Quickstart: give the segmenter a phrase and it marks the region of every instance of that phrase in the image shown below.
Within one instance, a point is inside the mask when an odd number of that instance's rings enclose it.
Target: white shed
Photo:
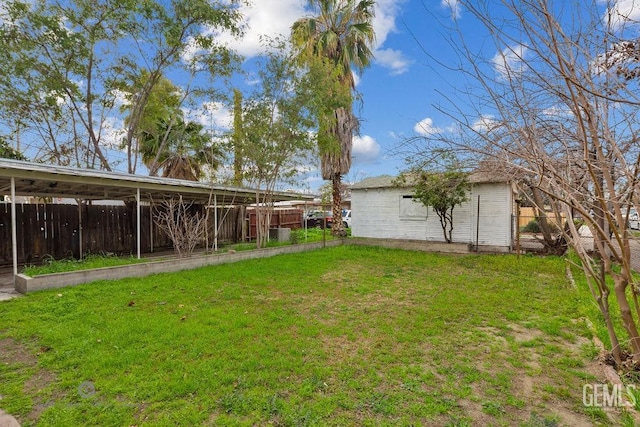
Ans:
[[[357,237],[445,242],[444,236],[437,214],[431,208],[427,209],[419,202],[413,199],[411,186],[401,187],[394,185],[394,177],[388,176],[364,179],[352,186],[352,236]],[[471,186],[468,201],[454,208],[453,213],[453,230],[452,237],[454,243],[466,243],[483,250],[509,252],[514,247],[516,211],[516,196],[514,187],[510,181],[483,173],[473,173],[470,177]]]

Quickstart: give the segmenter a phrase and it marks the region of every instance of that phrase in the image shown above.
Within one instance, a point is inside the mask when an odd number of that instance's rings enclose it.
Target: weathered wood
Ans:
[[[269,228],[284,228],[297,229],[302,228],[303,211],[299,209],[295,209],[278,209],[274,211],[271,217],[270,226]],[[253,240],[257,237],[256,224],[256,211],[253,209],[248,209],[247,214],[249,221],[249,239]]]
[[[79,210],[77,205],[55,204],[18,204],[16,208],[17,218],[18,260],[20,264],[38,264],[42,262],[43,257],[50,256],[56,259],[80,256]],[[82,245],[84,254],[103,253],[132,254],[136,252],[136,211],[127,206],[88,205],[82,205]],[[242,239],[242,227],[239,218],[242,207],[218,207],[219,225],[218,242],[236,242]],[[11,215],[9,204],[0,202],[0,265],[10,265],[12,261],[11,238]],[[151,220],[150,213],[153,209],[148,206],[141,206],[141,252],[146,253],[151,252]],[[153,251],[172,249],[172,243],[160,228],[153,225]],[[210,212],[209,223],[211,240],[213,235],[213,212]],[[204,212],[203,206],[193,206],[193,212]]]

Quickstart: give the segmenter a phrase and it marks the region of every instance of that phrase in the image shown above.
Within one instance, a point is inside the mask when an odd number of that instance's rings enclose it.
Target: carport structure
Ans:
[[[212,204],[216,213],[214,217],[214,242],[217,242],[217,232],[218,226],[217,207],[231,205],[248,205],[254,203],[259,189],[222,186],[209,183],[135,175],[124,173],[56,166],[0,158],[0,195],[9,195],[11,200],[11,227],[13,272],[14,276],[18,274],[17,237],[16,227],[17,221],[15,200],[17,196],[67,198],[96,201],[103,200],[117,200],[136,203],[136,235],[137,257],[141,256],[140,219],[140,203],[161,200],[173,196],[181,196],[187,202],[206,205]],[[289,192],[274,192],[273,201],[302,200],[312,200],[312,196]],[[78,228],[82,230],[82,217]]]

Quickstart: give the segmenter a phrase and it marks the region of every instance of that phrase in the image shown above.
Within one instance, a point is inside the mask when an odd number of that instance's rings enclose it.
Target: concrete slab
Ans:
[[[14,289],[12,288],[10,289],[0,289],[0,302],[8,300],[22,296],[22,294],[21,294]]]
[[[14,283],[13,270],[11,269],[4,268],[0,268],[0,289],[8,288],[12,288],[14,287]]]
[[[16,419],[12,416],[6,413],[0,409],[0,427],[20,427],[20,425]]]

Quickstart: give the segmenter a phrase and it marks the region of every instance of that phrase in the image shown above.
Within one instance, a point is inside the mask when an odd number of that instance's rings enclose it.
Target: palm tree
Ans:
[[[162,176],[166,177],[198,181],[203,175],[205,165],[214,170],[220,165],[223,154],[219,146],[212,143],[210,136],[205,133],[203,125],[193,122],[184,122],[183,118],[174,119],[175,123],[163,121],[156,124],[156,129],[152,132],[146,131],[142,133],[140,148],[143,163],[149,167],[157,160],[158,168],[162,170]]]
[[[305,17],[295,22],[292,27],[292,43],[297,47],[302,60],[310,64],[317,58],[327,60],[329,64],[336,72],[337,84],[348,90],[347,101],[332,108],[321,121],[325,126],[319,125],[319,134],[324,132],[328,135],[319,135],[319,146],[322,177],[326,180],[331,180],[333,189],[333,218],[341,218],[341,197],[340,192],[342,175],[347,174],[351,166],[351,153],[353,136],[358,127],[358,121],[353,112],[353,97],[352,92],[356,88],[352,68],[360,72],[369,65],[373,55],[371,47],[375,40],[375,35],[372,24],[375,0],[309,0],[310,6],[316,8],[318,13],[316,17]],[[342,221],[333,221],[332,230],[334,234],[340,234],[344,232]]]

